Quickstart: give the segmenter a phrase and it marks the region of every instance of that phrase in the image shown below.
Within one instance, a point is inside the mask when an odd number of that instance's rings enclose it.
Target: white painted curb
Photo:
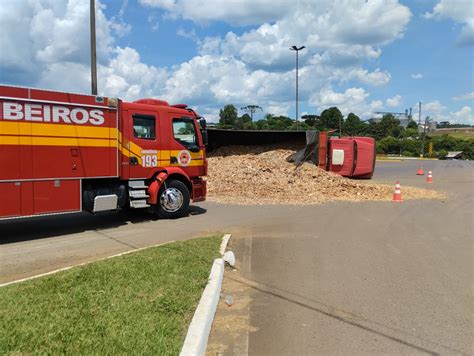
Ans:
[[[214,261],[210,274],[208,283],[202,295],[190,325],[181,351],[180,356],[198,356],[205,355],[209,336],[219,300],[223,277],[225,264],[223,259],[219,258]],[[231,234],[224,234],[220,249],[221,256],[225,253],[229,239],[231,238]]]
[[[228,242],[231,237],[231,234],[225,234],[223,237],[222,242],[220,246],[220,251],[219,251],[221,255],[224,255],[225,251],[227,247]]]
[[[224,271],[224,262],[221,258],[214,260],[209,279],[209,281],[203,293],[190,325],[183,347],[180,354],[182,356],[195,356],[204,355],[206,350],[209,336],[212,324],[219,300]]]

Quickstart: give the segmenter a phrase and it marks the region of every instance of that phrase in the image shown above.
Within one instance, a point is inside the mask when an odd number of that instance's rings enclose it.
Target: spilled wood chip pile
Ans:
[[[295,170],[295,165],[286,161],[287,157],[296,151],[292,149],[281,149],[265,146],[230,146],[221,148],[209,154],[208,191],[209,201],[238,204],[316,204],[339,200],[348,201],[387,201],[392,199],[394,186],[371,181],[355,180],[345,178],[333,173],[324,171],[310,163],[305,163]],[[402,186],[403,199],[430,199],[445,198],[444,194],[431,190]]]

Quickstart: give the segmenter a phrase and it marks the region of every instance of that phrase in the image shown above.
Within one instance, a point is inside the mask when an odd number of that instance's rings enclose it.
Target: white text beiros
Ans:
[[[3,102],[2,119],[7,120],[18,121],[22,120],[26,121],[52,123],[79,124],[85,124],[89,123],[93,125],[101,125],[105,122],[104,117],[104,112],[98,109],[88,110],[85,108],[70,108],[63,106],[36,104],[31,104],[29,103],[23,104],[11,102]]]

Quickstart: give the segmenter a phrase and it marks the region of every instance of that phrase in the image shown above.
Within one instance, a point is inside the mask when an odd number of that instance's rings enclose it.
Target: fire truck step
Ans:
[[[141,180],[137,180],[135,181],[129,181],[129,188],[132,189],[147,189],[148,187],[145,183],[145,181]]]
[[[149,207],[150,206],[145,199],[141,200],[131,200],[130,203],[130,207],[136,209]]]
[[[130,190],[129,193],[130,198],[133,199],[146,199],[150,196],[146,193],[146,190]]]
[[[103,211],[113,210],[117,209],[118,197],[117,195],[113,194],[109,195],[104,195],[94,197],[93,213]]]

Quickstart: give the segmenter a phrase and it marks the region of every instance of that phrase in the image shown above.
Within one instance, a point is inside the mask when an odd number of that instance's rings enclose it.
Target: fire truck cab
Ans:
[[[96,212],[126,208],[138,209],[149,208],[161,217],[170,218],[180,217],[187,213],[190,201],[198,202],[205,200],[207,165],[205,146],[207,138],[206,123],[197,113],[183,104],[171,105],[164,101],[153,99],[144,99],[133,102],[125,102],[118,99],[6,86],[0,86],[0,219],[82,211]]]

